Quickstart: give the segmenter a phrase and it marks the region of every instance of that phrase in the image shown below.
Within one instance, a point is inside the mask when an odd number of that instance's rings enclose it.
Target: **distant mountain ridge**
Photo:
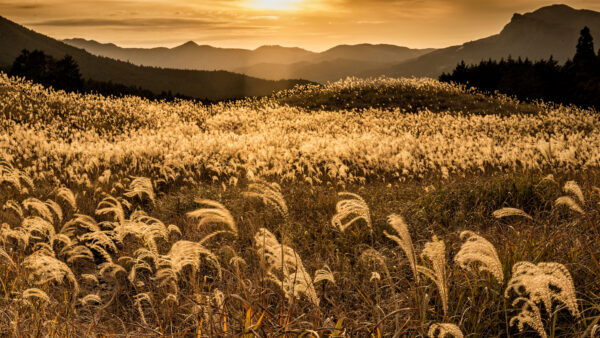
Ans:
[[[272,81],[265,80],[225,71],[203,71],[172,69],[164,69],[152,67],[141,67],[130,63],[93,55],[83,49],[77,48],[38,33],[17,24],[0,16],[0,67],[6,68],[11,65],[15,58],[25,49],[33,50],[38,49],[57,58],[61,58],[65,55],[71,55],[79,65],[82,75],[93,80],[117,83],[144,88],[156,93],[167,92],[179,93],[186,96],[199,98],[218,99],[268,95],[274,91],[291,88],[297,84],[307,83],[300,80]]]
[[[363,77],[383,75],[392,76],[424,76],[437,77],[443,72],[450,72],[459,62],[464,61],[469,64],[478,63],[482,60],[487,59],[497,60],[511,56],[515,58],[521,57],[535,60],[548,59],[551,55],[556,60],[563,62],[573,57],[580,31],[585,26],[589,27],[596,43],[596,47],[600,47],[600,12],[588,10],[578,10],[566,5],[552,5],[524,14],[514,14],[511,20],[502,30],[499,34],[460,45],[437,50],[409,61],[361,73]]]
[[[358,74],[364,71],[405,61],[431,52],[434,49],[414,49],[391,45],[379,44],[339,45],[323,52],[318,53],[295,47],[263,46],[253,50],[229,48],[221,48],[204,45],[199,45],[192,41],[173,48],[162,47],[145,49],[141,48],[122,48],[110,43],[104,44],[92,40],[76,39],[68,39],[62,41],[73,46],[84,49],[93,54],[131,62],[138,65],[201,70],[227,70],[267,79],[300,78],[321,82]]]

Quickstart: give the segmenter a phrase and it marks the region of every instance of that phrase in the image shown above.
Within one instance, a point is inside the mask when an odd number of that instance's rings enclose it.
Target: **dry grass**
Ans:
[[[105,120],[100,116],[72,117],[84,129],[97,123],[99,133],[59,132],[68,116],[44,114],[37,123],[28,115],[32,107],[18,105],[18,94],[1,100],[2,116],[0,182],[0,336],[98,336],[103,335],[166,336],[394,336],[587,336],[597,331],[600,320],[600,237],[596,231],[600,216],[600,175],[588,141],[597,136],[597,119],[588,112],[562,106],[526,122],[544,134],[544,120],[569,136],[537,149],[539,135],[523,131],[512,152],[495,153],[503,148],[489,147],[485,164],[466,150],[453,154],[454,168],[442,167],[444,158],[431,159],[434,131],[449,123],[465,124],[481,137],[496,123],[505,127],[512,117],[472,117],[450,114],[424,127],[422,114],[393,117],[389,111],[308,113],[291,107],[260,111],[274,102],[244,102],[232,106],[197,107],[183,101],[172,106],[131,99],[115,100],[57,95],[22,84],[8,84],[42,112],[56,112],[44,100],[69,107],[110,105],[118,113]],[[416,154],[410,167],[402,168],[406,158],[389,156],[389,151],[359,152],[345,144],[318,143],[277,154],[283,145],[265,147],[262,155],[253,152],[276,126],[284,140],[304,144],[291,127],[304,128],[302,136],[343,134],[352,136],[369,134],[363,122],[392,137],[388,121],[412,123],[431,141],[426,147],[412,137],[410,152]],[[204,134],[206,143],[194,141],[177,153],[181,160],[153,150],[167,151],[180,146],[158,134],[170,130]],[[466,99],[464,89],[437,86],[433,81],[401,83],[426,96],[441,91]],[[132,133],[153,143],[128,153]],[[248,117],[266,114],[281,110],[285,117],[264,123]],[[219,128],[226,128],[235,147],[224,149]],[[79,145],[98,145],[106,151],[92,156]],[[345,114],[353,119],[350,134],[338,121]],[[343,150],[333,156],[315,157],[315,151]],[[421,164],[435,172],[429,176],[416,174]],[[583,118],[572,133],[564,127],[579,117]],[[142,106],[154,116],[145,118],[134,111]],[[320,123],[332,119],[337,121],[325,133]],[[328,94],[346,93],[344,82]],[[131,126],[126,135],[111,124]],[[515,134],[505,139],[496,132],[490,139],[514,140]],[[254,129],[257,138],[240,137]],[[521,167],[521,155],[531,161]],[[386,123],[372,122],[384,115]],[[201,146],[205,154],[190,151]],[[52,144],[37,141],[47,136]],[[162,132],[156,121],[166,123]],[[70,142],[52,143],[66,137]],[[387,143],[376,138],[371,144]]]

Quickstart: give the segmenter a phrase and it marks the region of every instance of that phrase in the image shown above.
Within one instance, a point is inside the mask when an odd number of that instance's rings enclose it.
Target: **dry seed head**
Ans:
[[[458,326],[454,324],[450,323],[434,323],[429,327],[428,334],[429,338],[445,338],[449,336],[456,338],[463,338],[464,336],[462,332]]]
[[[583,193],[579,185],[574,181],[569,181],[567,182],[566,182],[563,188],[563,192],[571,194],[578,198],[578,200],[581,205],[585,205],[585,201]]]
[[[375,280],[375,281],[379,281],[381,280],[381,276],[378,272],[374,271],[371,274],[371,276],[369,281],[372,282]]]
[[[557,198],[555,202],[556,207],[557,206],[566,206],[573,211],[583,215],[585,212],[575,200],[574,200],[569,196],[562,196],[558,198]]]
[[[248,186],[248,190],[242,194],[247,197],[258,198],[262,200],[264,204],[271,206],[277,210],[284,218],[288,218],[288,208],[285,200],[281,191],[281,187],[275,182],[271,183],[261,181],[257,181],[252,183]]]
[[[532,217],[521,209],[507,207],[496,210],[492,213],[493,217],[497,218],[498,219],[506,217],[517,216],[524,217],[529,219],[532,220]]]
[[[89,294],[79,299],[79,302],[84,306],[89,306],[100,305],[102,302],[101,297],[96,294]]]
[[[503,269],[497,253],[494,246],[484,238],[471,231],[464,231],[460,233],[460,238],[467,241],[462,244],[461,248],[454,258],[455,262],[459,264],[461,268],[466,269],[473,264],[479,263],[479,270],[487,271],[494,276],[500,284],[504,279]]]
[[[535,264],[523,261],[515,264],[512,269],[512,276],[508,283],[505,293],[505,297],[509,297],[511,290],[520,297],[526,297],[535,304],[543,303],[548,313],[552,313],[552,302],[557,301],[565,305],[572,315],[576,317],[580,315],[578,308],[576,295],[573,280],[569,272],[563,264],[552,262]]]
[[[313,304],[318,306],[320,301],[316,294],[313,282],[310,275],[306,270],[299,255],[291,248],[285,245],[280,244],[276,237],[265,228],[261,228],[254,236],[257,253],[264,261],[269,279],[279,285],[290,302],[294,298],[299,298],[301,294],[307,297]],[[278,273],[282,276],[280,280]]]
[[[22,204],[25,210],[33,210],[41,217],[49,222],[53,222],[53,216],[47,204],[39,200],[40,199],[30,197],[24,200]]]
[[[445,252],[445,243],[434,235],[431,241],[426,243],[424,248],[421,254],[421,258],[430,262],[432,266],[432,269],[424,266],[418,265],[417,270],[435,283],[441,298],[443,307],[444,314],[447,314],[448,308],[448,292],[446,272],[445,267],[446,267]]]
[[[332,225],[343,232],[351,225],[362,218],[367,223],[367,227],[372,231],[371,221],[369,208],[363,198],[356,194],[347,192],[341,192],[337,194],[341,197],[345,196],[350,198],[339,201],[336,206],[336,213],[332,219]],[[343,221],[351,217],[353,217],[345,222]]]
[[[537,305],[530,300],[523,297],[519,297],[514,300],[512,304],[513,307],[517,306],[519,303],[523,303],[521,307],[520,311],[518,315],[511,318],[509,323],[510,327],[516,324],[520,332],[523,332],[525,324],[529,325],[531,327],[543,338],[548,338],[544,328],[541,317],[540,311]]]
[[[313,280],[313,284],[315,284],[321,281],[328,281],[332,283],[333,284],[335,284],[335,279],[333,274],[329,266],[327,265],[323,265],[325,266],[321,269],[320,269],[315,272],[315,276]]]
[[[152,182],[149,178],[143,177],[134,177],[129,186],[128,190],[123,195],[127,197],[132,197],[137,196],[141,200],[143,200],[145,195],[154,205],[155,199],[155,195],[153,187]]]
[[[72,209],[73,210],[77,210],[77,205],[76,198],[74,194],[70,189],[65,187],[62,187],[57,190],[56,195],[56,199],[59,199],[65,201]]]
[[[50,297],[42,290],[38,288],[30,288],[28,289],[23,291],[21,295],[23,299],[27,299],[34,298],[38,299],[47,303],[50,303]]]
[[[219,202],[205,199],[199,199],[195,202],[209,207],[207,208],[202,208],[186,213],[187,217],[192,218],[199,219],[197,226],[201,227],[206,224],[213,223],[219,223],[227,226],[229,232],[237,236],[238,234],[238,229],[233,217],[227,208]]]
[[[55,258],[44,254],[39,251],[37,251],[25,258],[22,264],[24,267],[30,271],[29,279],[31,279],[36,285],[42,285],[51,282],[55,282],[61,284],[65,282],[65,278],[69,282],[72,289],[75,294],[78,294],[79,290],[79,286],[74,274],[66,264]]]
[[[419,283],[419,274],[417,270],[417,263],[416,256],[413,244],[412,239],[409,232],[408,227],[402,216],[394,214],[388,216],[388,222],[398,235],[399,236],[392,235],[385,231],[384,230],[384,235],[390,239],[397,243],[404,252],[408,260],[414,276],[416,282]]]
[[[15,214],[19,216],[20,219],[23,219],[24,215],[24,211],[19,203],[13,200],[7,200],[3,206],[3,210],[12,210]]]

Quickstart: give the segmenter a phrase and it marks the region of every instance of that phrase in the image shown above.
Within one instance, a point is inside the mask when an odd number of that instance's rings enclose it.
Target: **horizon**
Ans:
[[[16,1],[0,1],[0,13],[8,19],[38,32],[60,40],[76,38],[114,44],[124,48],[137,48],[176,47],[190,41],[219,48],[255,49],[264,46],[296,47],[315,52],[321,52],[339,45],[386,44],[418,49],[448,47],[498,34],[516,12],[523,14],[558,2],[543,0],[490,1],[484,4],[471,0],[455,1],[451,4],[441,0],[379,0],[366,4],[353,0],[233,0],[225,2],[213,0],[200,4],[185,0],[170,5],[166,0],[153,0],[154,6],[142,6],[140,0],[112,1],[109,9],[98,9],[106,6],[107,1],[87,1],[73,5],[61,0],[53,0],[40,3],[34,0]],[[600,10],[600,3],[592,0],[572,0],[559,3],[578,9]],[[416,34],[410,32],[421,30]]]

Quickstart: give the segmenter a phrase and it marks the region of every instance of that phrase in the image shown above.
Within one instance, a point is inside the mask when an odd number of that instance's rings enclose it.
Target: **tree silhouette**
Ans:
[[[79,67],[72,57],[67,55],[62,59],[57,61],[52,57],[39,50],[35,50],[31,52],[24,50],[15,60],[9,72],[10,76],[20,76],[41,84],[60,90],[72,91],[81,90],[83,85],[83,80],[79,71]]]
[[[558,103],[575,104],[600,109],[600,50],[598,56],[594,51],[593,39],[589,29],[584,26],[579,37],[574,58],[561,66],[551,57],[547,60],[541,60],[533,62],[527,59],[519,58],[515,60],[510,57],[499,61],[485,60],[476,65],[467,65],[463,62],[459,63],[452,73],[445,73],[440,76],[441,81],[465,84],[489,92],[498,91],[505,94],[511,95],[523,100],[530,100],[541,99]]]
[[[573,60],[577,64],[591,62],[595,61],[596,55],[594,49],[593,39],[590,32],[589,28],[586,26],[581,30],[580,35],[576,49],[576,53]]]

